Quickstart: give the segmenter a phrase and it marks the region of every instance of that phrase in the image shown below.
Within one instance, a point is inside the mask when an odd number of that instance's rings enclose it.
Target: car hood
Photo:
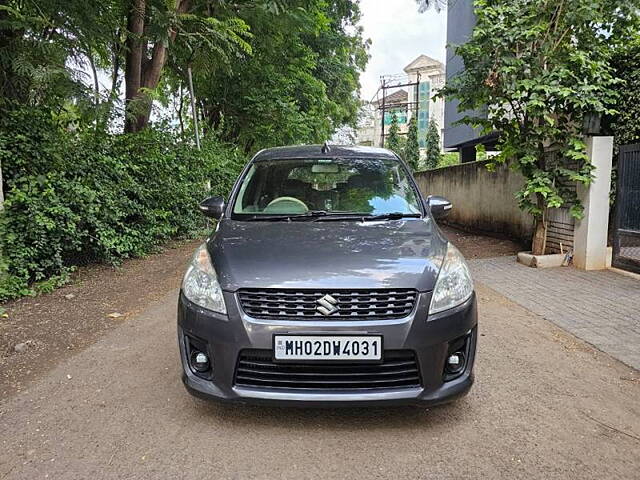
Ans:
[[[236,221],[228,219],[221,221],[217,230],[208,242],[209,252],[223,290],[234,291],[240,288],[361,289],[414,288],[420,291],[433,290],[448,243],[441,235],[433,220],[427,218],[374,222],[346,221],[314,222],[292,222]]]

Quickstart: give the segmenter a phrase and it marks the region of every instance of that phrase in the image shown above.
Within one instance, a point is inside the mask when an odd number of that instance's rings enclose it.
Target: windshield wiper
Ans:
[[[319,210],[313,210],[300,214],[269,215],[255,215],[248,218],[248,220],[255,221],[295,221],[300,220],[315,219],[329,214],[325,211]]]
[[[392,212],[384,214],[373,215],[354,212],[352,213],[334,213],[321,210],[312,210],[301,214],[279,215],[254,215],[247,220],[256,221],[355,221],[398,220],[404,218],[421,218],[421,213],[412,213]]]
[[[388,220],[398,220],[404,218],[420,218],[423,216],[419,213],[411,213],[393,212],[388,213],[376,215],[370,215],[363,217],[363,221]]]
[[[396,220],[404,218],[420,218],[423,216],[418,213],[411,213],[391,212],[391,213],[375,215],[355,213],[347,214],[328,214],[330,215],[315,218],[313,221],[347,221],[351,220],[362,221],[391,220]]]

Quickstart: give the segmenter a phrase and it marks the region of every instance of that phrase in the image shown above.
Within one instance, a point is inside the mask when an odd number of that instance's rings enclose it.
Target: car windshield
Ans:
[[[399,161],[391,159],[296,159],[257,161],[252,165],[243,180],[233,207],[233,214],[239,218],[272,215],[301,215],[317,212],[328,215],[335,214],[381,215],[395,213],[418,216],[421,212],[417,194],[405,170]]]

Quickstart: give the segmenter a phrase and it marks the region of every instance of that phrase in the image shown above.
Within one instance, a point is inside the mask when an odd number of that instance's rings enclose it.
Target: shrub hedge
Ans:
[[[199,201],[210,194],[227,194],[245,160],[235,149],[212,140],[205,141],[200,151],[169,132],[151,130],[131,135],[114,135],[74,130],[58,124],[49,112],[30,109],[10,112],[0,119],[0,153],[6,200],[0,218],[0,301],[32,293],[36,289],[48,289],[63,281],[74,265],[98,261],[116,263],[125,258],[144,255],[169,239],[191,236],[203,230],[204,220],[196,208]],[[206,182],[211,181],[211,191],[207,191]]]

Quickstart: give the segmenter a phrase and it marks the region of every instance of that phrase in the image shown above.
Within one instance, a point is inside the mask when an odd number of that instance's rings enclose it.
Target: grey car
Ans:
[[[467,393],[472,384],[477,335],[476,299],[469,270],[461,254],[442,234],[434,220],[447,214],[452,205],[441,197],[423,198],[404,162],[385,148],[326,146],[278,147],[261,151],[245,166],[226,203],[221,197],[208,198],[199,206],[205,215],[219,220],[214,233],[198,248],[185,275],[179,297],[178,316],[178,338],[185,386],[193,395],[230,402],[320,406],[399,404],[431,405],[451,401]]]

